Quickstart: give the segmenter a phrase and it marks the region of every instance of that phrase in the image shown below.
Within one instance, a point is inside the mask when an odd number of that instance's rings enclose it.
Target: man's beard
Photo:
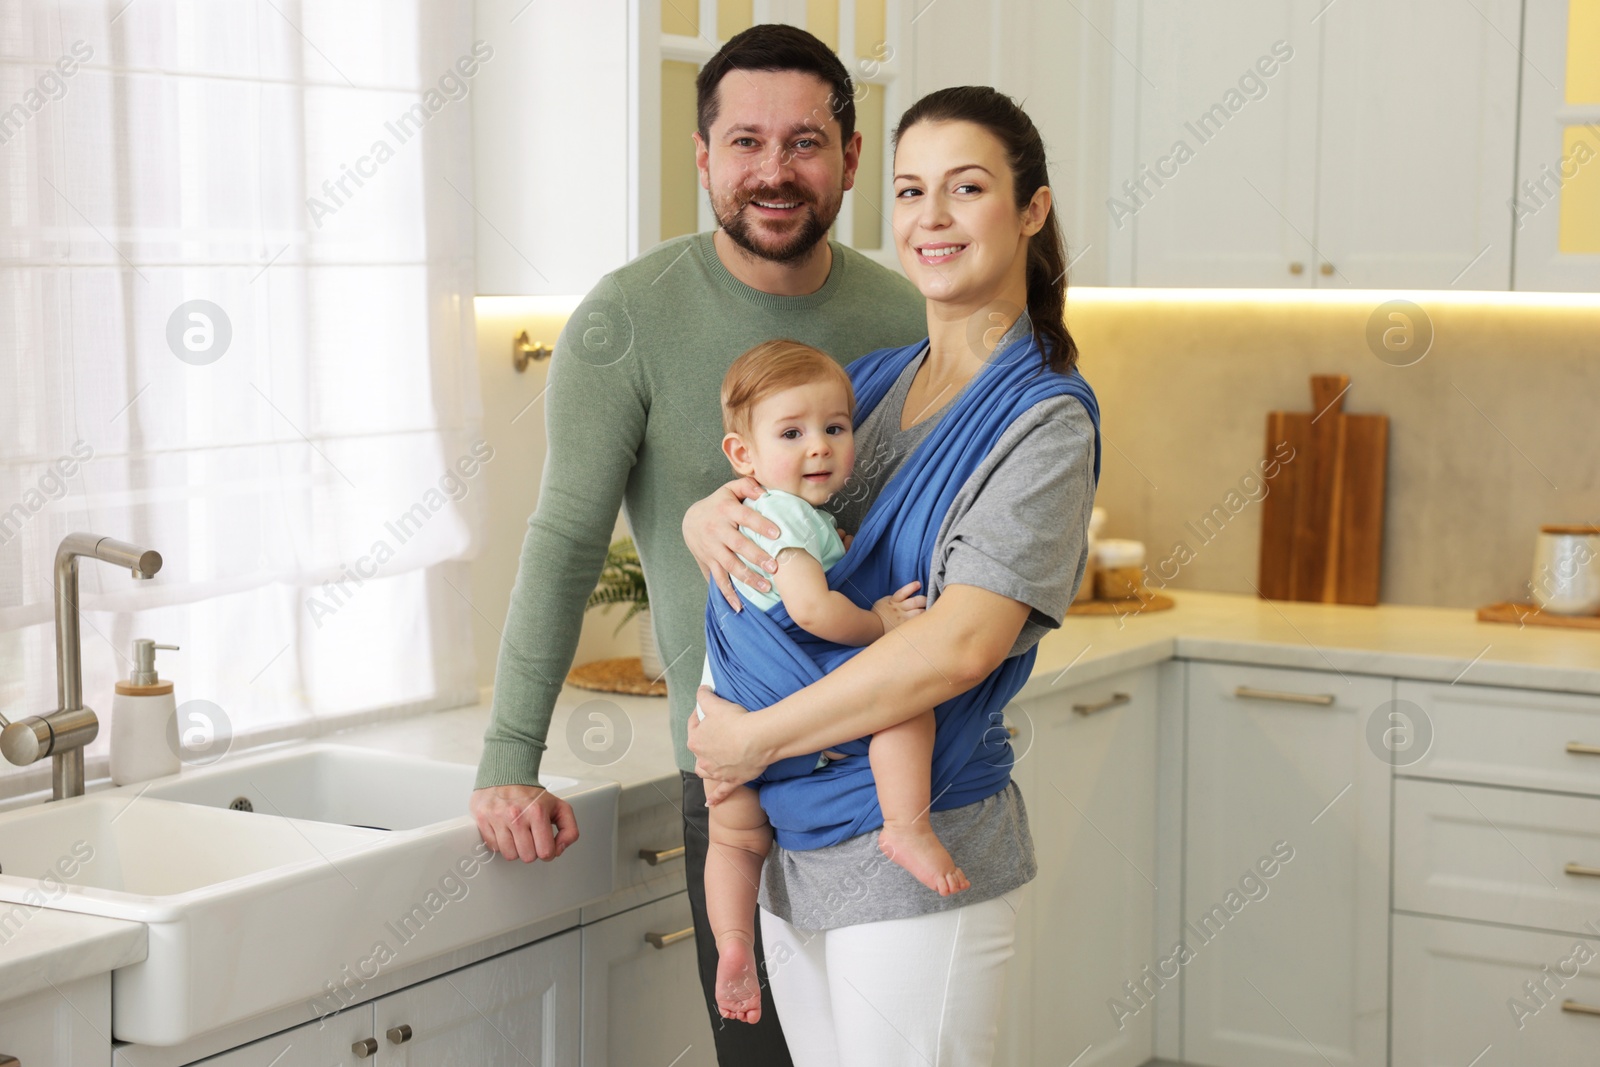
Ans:
[[[750,254],[769,261],[784,264],[792,263],[805,257],[824,239],[837,216],[843,195],[830,204],[820,204],[791,186],[774,191],[764,189],[747,196],[735,194],[731,206],[725,201],[720,204],[713,196],[711,205],[719,225],[734,243]],[[759,222],[751,222],[744,209],[755,200],[802,203],[807,210],[799,227],[775,246],[758,242],[754,231]]]

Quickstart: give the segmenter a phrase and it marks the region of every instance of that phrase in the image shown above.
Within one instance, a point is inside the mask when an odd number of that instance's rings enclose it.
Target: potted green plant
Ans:
[[[610,544],[597,586],[587,601],[585,610],[625,603],[628,608],[613,633],[618,632],[633,616],[640,615],[639,636],[641,666],[646,678],[661,679],[664,673],[649,612],[647,587],[641,563],[631,537],[623,537]]]

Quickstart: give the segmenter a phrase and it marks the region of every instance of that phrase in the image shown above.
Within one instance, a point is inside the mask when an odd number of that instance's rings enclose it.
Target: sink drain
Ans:
[[[227,806],[232,810],[248,812],[253,812],[254,808],[252,802],[247,798],[243,796],[238,796]]]

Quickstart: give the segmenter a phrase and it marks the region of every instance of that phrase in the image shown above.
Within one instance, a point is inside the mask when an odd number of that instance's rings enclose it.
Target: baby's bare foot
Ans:
[[[761,1012],[761,994],[752,945],[737,934],[718,941],[719,957],[715,989],[718,1006],[722,1017],[752,1024],[758,1022]]]
[[[926,822],[921,821],[908,824],[887,823],[879,832],[879,848],[889,858],[913,875],[925,886],[945,896],[970,888],[970,883]]]

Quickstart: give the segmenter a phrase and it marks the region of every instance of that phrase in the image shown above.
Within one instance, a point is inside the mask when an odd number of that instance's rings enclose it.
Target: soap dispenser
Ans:
[[[178,650],[178,646],[160,645],[149,639],[136,639],[134,643],[134,669],[129,680],[116,682],[112,713],[110,767],[113,783],[118,786],[144,781],[177,773],[180,769],[179,755],[169,742],[169,726],[177,716],[173,683],[158,676],[155,664],[155,650]]]

